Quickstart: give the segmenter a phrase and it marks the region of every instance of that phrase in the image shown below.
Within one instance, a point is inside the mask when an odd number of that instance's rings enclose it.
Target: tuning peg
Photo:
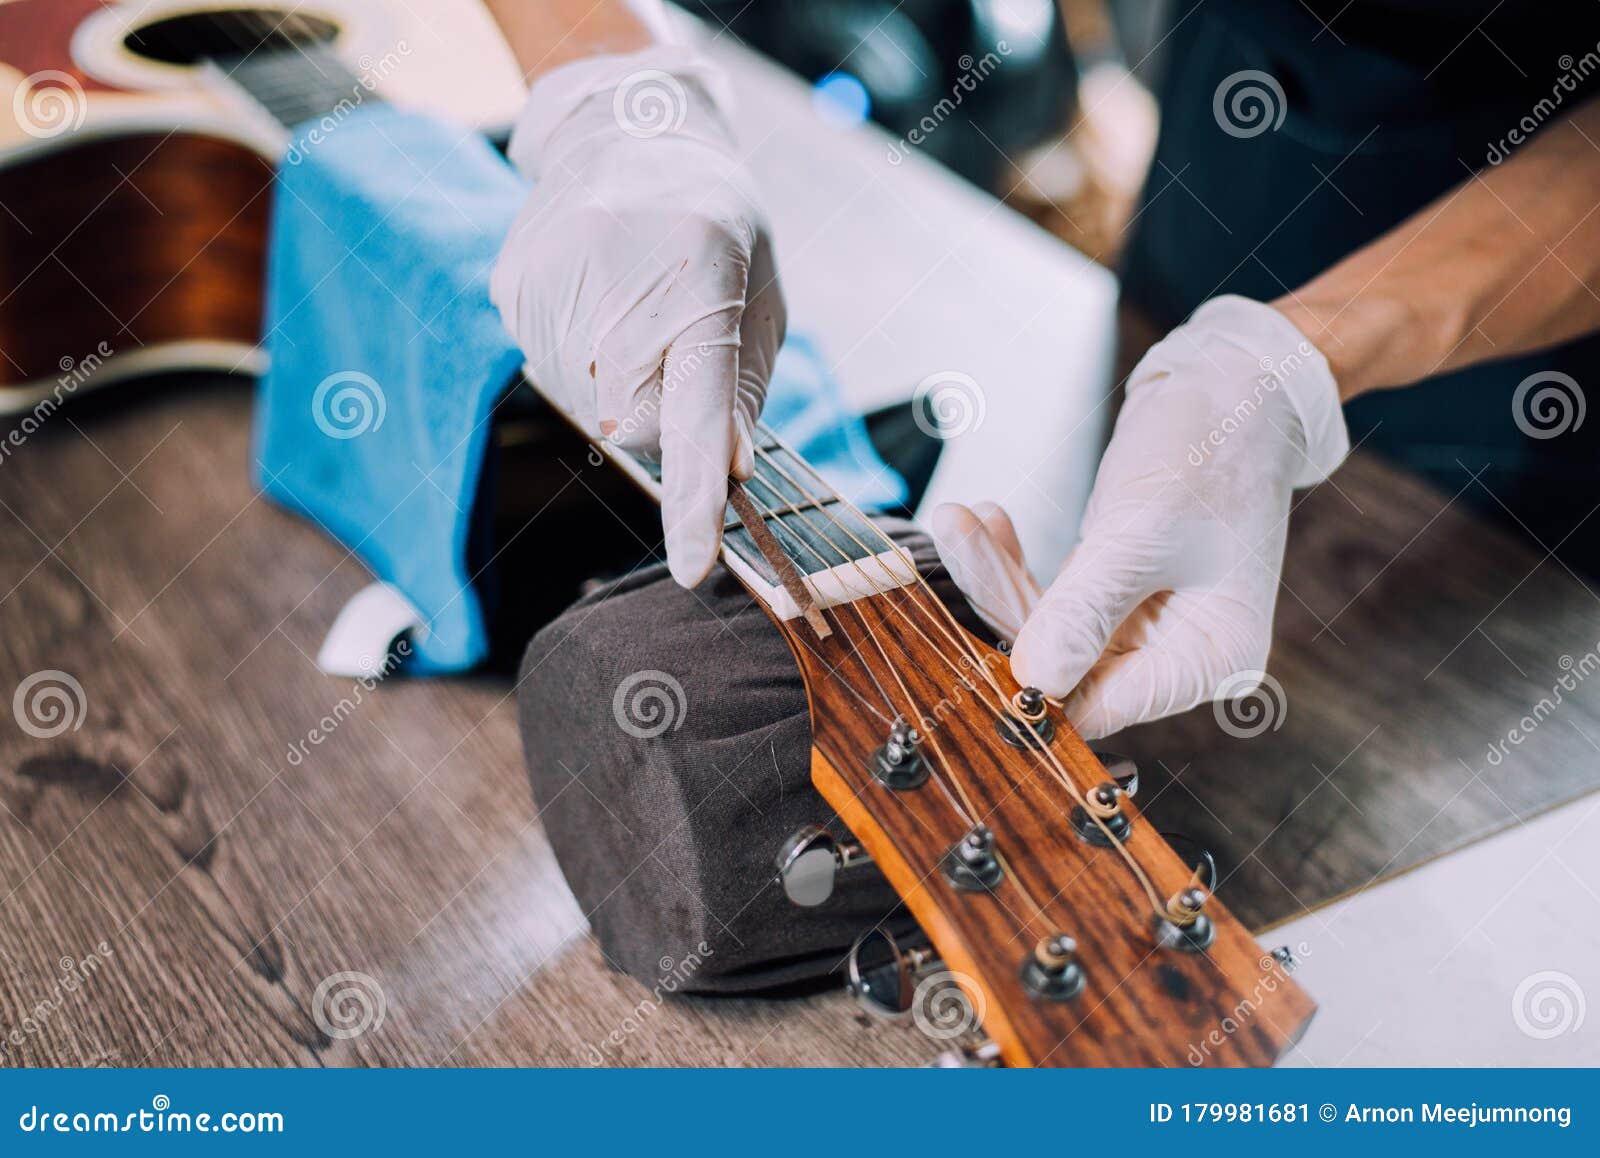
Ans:
[[[1076,959],[1077,946],[1075,941],[1064,933],[1041,939],[1023,963],[1021,974],[1023,982],[1034,996],[1057,1001],[1069,1000],[1082,990],[1085,981],[1084,972]]]
[[[1215,926],[1202,911],[1210,896],[1206,889],[1191,885],[1183,889],[1167,902],[1168,917],[1156,917],[1157,939],[1162,946],[1184,952],[1200,952],[1212,945],[1215,935]]]
[[[918,974],[939,967],[940,962],[931,947],[903,947],[892,933],[878,926],[861,935],[852,946],[847,961],[847,987],[866,1012],[874,1016],[896,1019],[910,1013]]]
[[[813,907],[823,904],[832,896],[839,872],[871,862],[871,856],[857,843],[839,841],[821,826],[809,825],[798,830],[785,842],[776,859],[777,875],[789,900],[798,906]]]
[[[957,1047],[941,1051],[926,1068],[989,1068],[998,1064],[1000,1059],[1000,1048],[997,1042],[989,1039],[974,1045]]]
[[[1101,847],[1111,847],[1113,840],[1125,842],[1131,834],[1132,823],[1120,807],[1120,799],[1125,793],[1114,780],[1108,780],[1089,792],[1084,798],[1085,803],[1074,808],[1070,818],[1077,835],[1086,842]]]
[[[876,750],[872,763],[872,773],[880,783],[894,790],[906,790],[918,787],[925,782],[929,774],[929,766],[920,751],[920,736],[912,726],[902,719],[892,725],[884,746]]]
[[[1022,688],[1011,700],[1012,712],[999,715],[996,719],[996,727],[999,735],[1007,744],[1019,749],[1047,747],[1054,738],[1054,726],[1047,713],[1047,701],[1039,688]]]
[[[954,846],[945,853],[940,863],[946,879],[957,889],[968,892],[991,890],[1003,879],[1004,872],[995,850],[994,832],[982,823],[974,827]]]
[[[1139,768],[1135,761],[1127,756],[1091,746],[1091,750],[1101,762],[1111,780],[1115,782],[1125,796],[1132,798],[1136,796],[1139,786]]]
[[[1210,851],[1193,838],[1183,833],[1165,832],[1160,834],[1182,861],[1198,875],[1200,884],[1208,890],[1214,890],[1217,882],[1217,869],[1215,860]]]

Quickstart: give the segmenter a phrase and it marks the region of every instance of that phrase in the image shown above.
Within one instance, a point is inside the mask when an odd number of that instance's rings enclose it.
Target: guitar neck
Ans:
[[[321,117],[346,115],[357,106],[382,102],[369,83],[343,62],[328,46],[322,44],[268,43],[256,48],[211,57],[212,64],[232,83],[248,95],[286,129]]]
[[[909,553],[894,545],[810,465],[767,426],[759,426],[754,476],[742,485],[752,508],[781,550],[783,560],[775,560],[731,503],[725,516],[723,561],[780,622],[803,618],[809,606],[819,611],[915,583],[917,574]],[[597,447],[654,499],[660,500],[661,467],[602,441]],[[785,563],[791,564],[805,590],[798,594],[784,581]]]
[[[285,128],[380,100],[367,83],[324,44],[265,48],[212,58],[213,63]]]

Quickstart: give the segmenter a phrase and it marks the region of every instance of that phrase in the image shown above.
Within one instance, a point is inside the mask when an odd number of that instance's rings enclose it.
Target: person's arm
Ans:
[[[533,186],[506,238],[490,280],[490,298],[525,355],[528,378],[591,433],[661,464],[663,529],[671,574],[687,587],[703,580],[718,558],[731,473],[742,479],[753,474],[757,423],[787,320],[768,227],[731,128],[721,71],[691,46],[670,42],[659,0],[485,0],[532,85],[507,147],[510,160]]]
[[[1479,362],[1524,353],[1570,340],[1600,328],[1600,102],[1592,100],[1549,127],[1499,165],[1467,177],[1456,189],[1273,305],[1313,341],[1329,361],[1344,401],[1374,389],[1394,388]]]
[[[603,53],[626,53],[645,49],[660,39],[661,20],[642,3],[629,3],[619,0],[484,0],[518,63],[526,81],[530,82],[568,62]],[[652,7],[659,7],[658,0],[653,0]]]
[[[1080,541],[1048,591],[1033,583],[1003,511],[946,506],[935,512],[934,531],[951,572],[979,612],[1014,642],[1011,667],[1019,680],[1065,700],[1066,716],[1090,739],[1205,702],[1250,693],[1264,677],[1292,492],[1326,478],[1349,450],[1340,403],[1370,390],[1403,386],[1464,365],[1541,349],[1600,328],[1600,205],[1600,102],[1589,102],[1491,170],[1469,175],[1455,190],[1271,306],[1231,295],[1209,301],[1147,354],[1134,370],[1084,517]]]

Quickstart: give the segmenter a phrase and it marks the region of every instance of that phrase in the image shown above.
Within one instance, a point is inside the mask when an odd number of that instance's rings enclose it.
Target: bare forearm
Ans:
[[[485,6],[494,17],[528,81],[574,60],[602,53],[637,51],[657,42],[662,22],[659,13],[652,16],[651,9],[659,9],[658,1],[627,3],[617,0],[484,0]]]
[[[1432,375],[1478,362],[1543,349],[1600,328],[1600,207],[1594,202],[1600,187],[1600,101],[1591,101],[1549,128],[1499,166],[1467,177],[1457,188],[1273,305],[1293,321],[1327,356],[1346,400],[1368,391],[1407,385]]]

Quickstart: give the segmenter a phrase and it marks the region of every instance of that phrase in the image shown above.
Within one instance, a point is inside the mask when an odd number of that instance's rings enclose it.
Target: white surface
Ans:
[[[876,127],[839,128],[814,114],[808,85],[721,39],[710,50],[729,70],[737,98],[736,129],[771,216],[792,331],[811,334],[850,398],[864,410],[903,400],[929,375],[959,373],[977,383],[983,418],[948,441],[923,511],[940,501],[994,499],[1009,507],[1034,568],[1051,574],[1074,539],[1105,433],[1114,339],[1115,280],[1110,274],[1028,221],[914,151],[898,165],[889,162],[891,139]]]
[[[1294,946],[1303,963],[1295,975],[1319,1003],[1319,1014],[1288,1063],[1296,1066],[1373,1065],[1543,1066],[1600,1064],[1600,1008],[1586,1008],[1600,999],[1600,795],[1591,795],[1284,926],[1262,938],[1265,944]]]

